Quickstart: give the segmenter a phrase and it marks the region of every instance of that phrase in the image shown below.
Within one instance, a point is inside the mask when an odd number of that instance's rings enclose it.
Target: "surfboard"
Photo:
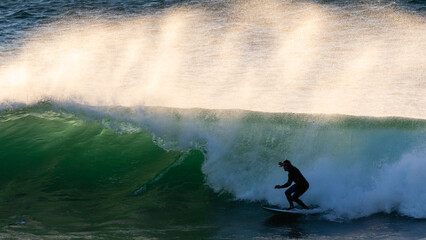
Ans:
[[[275,214],[295,215],[316,215],[321,213],[322,211],[322,210],[318,208],[308,209],[299,209],[295,208],[290,210],[283,209],[270,207],[266,206],[262,206],[263,209],[267,211],[271,212]]]

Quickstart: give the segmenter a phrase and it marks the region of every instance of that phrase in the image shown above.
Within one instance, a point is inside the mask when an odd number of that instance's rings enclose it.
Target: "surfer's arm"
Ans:
[[[293,179],[289,173],[288,178],[287,184],[286,182],[285,184],[280,187],[282,188],[286,188],[290,186],[292,184],[293,180]]]
[[[283,185],[281,185],[281,188],[286,188],[290,186],[292,182],[289,178],[289,181]]]
[[[282,188],[286,188],[290,186],[293,180],[289,177],[288,182],[283,185],[276,185],[275,188],[277,189]]]

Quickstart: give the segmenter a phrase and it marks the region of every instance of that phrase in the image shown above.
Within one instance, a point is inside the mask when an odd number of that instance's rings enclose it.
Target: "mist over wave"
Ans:
[[[77,19],[69,18],[41,26],[29,35],[24,45],[8,57],[3,57],[0,67],[0,101],[11,103],[19,102],[30,104],[44,99],[93,105],[150,106],[221,109],[241,109],[274,112],[327,113],[373,116],[396,116],[426,118],[426,87],[425,83],[426,49],[422,46],[426,40],[426,26],[424,17],[392,8],[386,5],[350,5],[343,7],[304,2],[270,1],[239,1],[231,3],[219,2],[220,7],[205,7],[200,5],[177,7],[133,17],[124,17],[111,20],[88,16],[81,16]]]

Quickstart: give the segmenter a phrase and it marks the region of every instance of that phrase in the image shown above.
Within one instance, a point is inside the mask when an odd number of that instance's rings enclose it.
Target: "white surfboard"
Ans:
[[[283,209],[270,207],[266,206],[262,206],[263,209],[267,211],[271,212],[275,214],[297,215],[316,215],[322,213],[320,212],[324,212],[322,210],[318,208],[310,209],[299,209],[295,208],[290,210]]]

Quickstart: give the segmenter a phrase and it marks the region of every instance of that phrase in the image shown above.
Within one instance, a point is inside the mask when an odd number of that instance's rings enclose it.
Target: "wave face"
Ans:
[[[211,201],[215,199],[215,194],[203,184],[203,176],[200,169],[204,158],[200,151],[189,151],[185,152],[167,151],[154,144],[151,136],[126,122],[115,122],[126,131],[108,127],[109,119],[104,118],[98,122],[84,115],[76,115],[72,112],[64,112],[46,102],[31,107],[2,111],[0,115],[0,202],[2,218],[0,222],[3,227],[0,233],[0,238],[15,238],[17,230],[24,236],[39,239],[50,237],[58,238],[83,237],[118,239],[131,236],[173,237],[175,233],[160,232],[168,226],[165,219],[171,219],[175,225],[202,225],[204,216]],[[73,231],[82,232],[74,235]],[[57,229],[53,233],[50,228]]]
[[[79,105],[41,103],[32,107],[3,111],[1,115],[1,185],[17,196],[28,190],[27,181],[34,182],[30,187],[40,199],[45,194],[54,193],[62,198],[71,197],[77,192],[82,192],[81,198],[96,199],[100,196],[154,196],[155,200],[173,198],[178,195],[191,199],[208,198],[207,202],[212,201],[224,193],[232,198],[251,202],[262,201],[283,206],[287,205],[282,191],[274,190],[273,186],[284,183],[288,176],[277,166],[277,162],[288,158],[302,171],[312,186],[302,199],[312,205],[317,205],[327,210],[326,218],[333,220],[358,218],[381,212],[394,212],[416,218],[426,218],[424,204],[426,193],[422,185],[425,180],[426,121],[417,119],[356,117],[337,115],[321,115],[268,113],[228,110],[192,110],[161,108],[124,108],[90,107]],[[166,191],[164,187],[178,185]],[[130,209],[136,208],[137,204],[133,202]],[[211,188],[216,194],[209,193]]]

